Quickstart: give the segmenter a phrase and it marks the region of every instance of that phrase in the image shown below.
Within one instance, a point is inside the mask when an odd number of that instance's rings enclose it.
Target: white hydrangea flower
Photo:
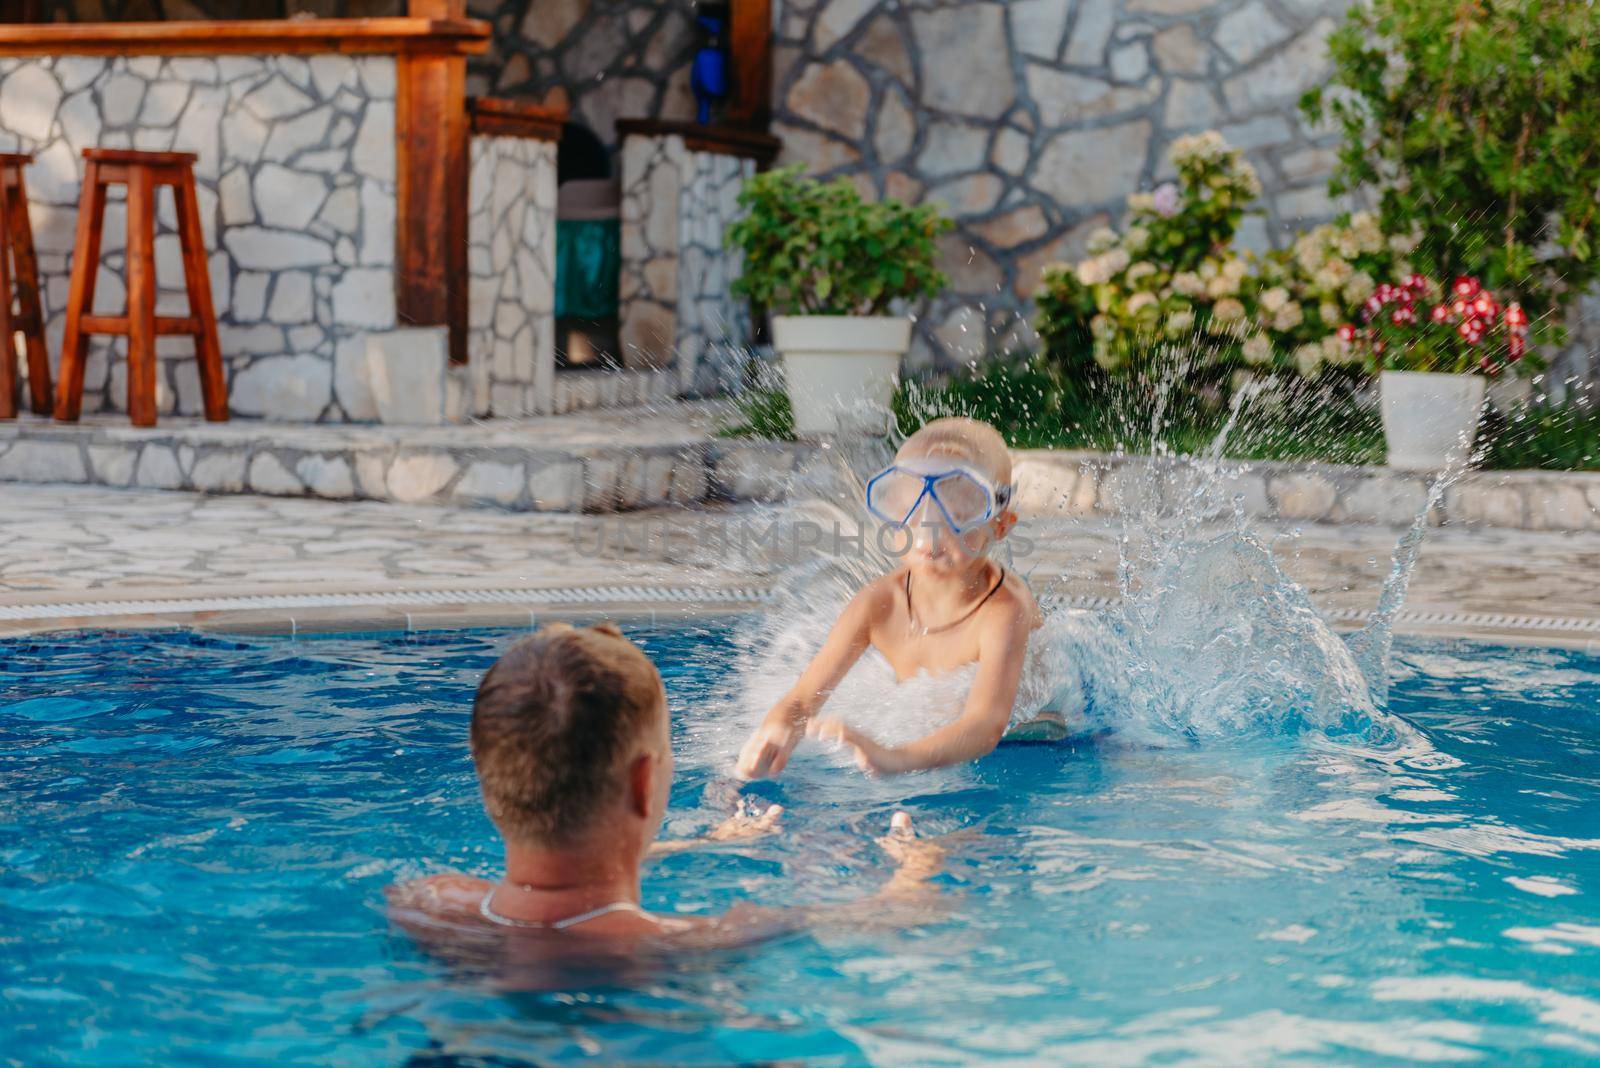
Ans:
[[[1173,312],[1167,319],[1167,330],[1170,335],[1176,336],[1188,333],[1194,327],[1195,317],[1193,310],[1186,308]]]
[[[1372,294],[1376,287],[1374,280],[1365,272],[1356,272],[1345,283],[1342,290],[1342,297],[1347,305],[1356,305],[1362,303]]]
[[[1315,377],[1321,369],[1323,358],[1322,348],[1315,344],[1306,344],[1301,346],[1295,351],[1294,359],[1297,370],[1304,377],[1309,379]]]
[[[1296,302],[1289,302],[1277,310],[1272,319],[1272,329],[1282,332],[1291,330],[1303,323],[1304,315],[1301,305]]]
[[[1127,283],[1131,286],[1137,285],[1143,279],[1157,274],[1157,268],[1147,261],[1141,261],[1131,265],[1128,269],[1125,276]]]
[[[1237,294],[1240,288],[1239,279],[1234,277],[1227,273],[1219,273],[1206,284],[1206,294],[1214,299],[1231,296]]]
[[[1213,308],[1213,316],[1219,323],[1228,324],[1234,323],[1243,319],[1245,315],[1245,308],[1239,300],[1229,297],[1218,301]]]
[[[1124,246],[1134,253],[1142,252],[1148,245],[1150,237],[1149,231],[1146,227],[1135,225],[1128,230],[1124,238]]]
[[[1414,252],[1421,240],[1420,231],[1414,230],[1408,234],[1394,235],[1389,238],[1389,246],[1394,253],[1403,256],[1407,256]]]
[[[1275,313],[1289,303],[1290,295],[1286,289],[1280,286],[1275,286],[1262,292],[1259,301],[1263,309],[1269,313]]]
[[[1107,278],[1113,277],[1128,267],[1131,261],[1131,257],[1128,251],[1120,246],[1106,252],[1103,256],[1104,268]]]
[[[1271,362],[1273,354],[1273,348],[1270,340],[1264,333],[1256,333],[1246,340],[1242,346],[1241,353],[1244,360],[1249,364],[1258,366]]]
[[[1087,240],[1087,250],[1092,254],[1098,255],[1117,245],[1117,234],[1108,227],[1099,227],[1090,234]]]
[[[1238,166],[1238,177],[1242,188],[1249,197],[1256,197],[1261,194],[1262,186],[1256,171],[1249,163],[1241,161]]]
[[[1172,287],[1177,293],[1190,297],[1198,296],[1205,292],[1205,282],[1199,274],[1185,271],[1174,275],[1172,282]]]
[[[1127,298],[1126,311],[1129,316],[1136,316],[1147,308],[1155,306],[1158,302],[1154,294],[1140,291]]]

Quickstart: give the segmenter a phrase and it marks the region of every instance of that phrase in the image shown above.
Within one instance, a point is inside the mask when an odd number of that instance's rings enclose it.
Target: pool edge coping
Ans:
[[[87,629],[132,630],[189,630],[208,633],[291,637],[357,633],[420,633],[429,631],[536,626],[549,620],[608,618],[641,625],[724,617],[760,611],[770,602],[770,590],[752,585],[688,587],[641,584],[616,587],[590,586],[495,589],[487,586],[405,590],[376,588],[310,596],[290,594],[275,587],[240,587],[188,597],[150,595],[138,600],[125,591],[104,598],[43,598],[35,604],[4,604],[13,618],[0,620],[0,639]],[[1468,640],[1523,647],[1560,647],[1600,655],[1600,618],[1541,617],[1526,615],[1418,610],[1401,611],[1394,626],[1396,635]],[[1326,609],[1323,614],[1337,630],[1352,630],[1366,621],[1368,612]],[[1110,597],[1080,597],[1067,600],[1066,607],[1102,612],[1117,603]],[[259,605],[260,600],[290,602],[297,600],[335,603]],[[27,615],[23,609],[40,608],[38,616]]]

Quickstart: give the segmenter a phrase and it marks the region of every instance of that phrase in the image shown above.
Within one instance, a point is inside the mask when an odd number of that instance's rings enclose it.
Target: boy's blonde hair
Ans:
[[[1004,440],[996,429],[984,422],[965,417],[945,417],[929,422],[905,440],[897,452],[897,459],[918,459],[937,456],[962,460],[985,475],[997,486],[1010,485],[1012,476],[1011,457]]]

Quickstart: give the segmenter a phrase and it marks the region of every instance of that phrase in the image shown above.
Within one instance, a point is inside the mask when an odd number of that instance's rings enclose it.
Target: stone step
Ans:
[[[587,411],[659,405],[669,403],[676,397],[677,375],[671,371],[558,369],[555,374],[552,413],[559,415]]]
[[[94,417],[72,426],[30,416],[0,423],[0,482],[59,483],[495,508],[528,512],[611,512],[722,501],[779,500],[814,446],[719,439],[714,435],[719,410],[711,403],[671,402],[663,405],[461,425],[420,427],[165,420],[158,428],[131,428],[122,417]],[[1234,511],[1267,522],[1408,525],[1429,498],[1430,476],[1375,467],[1258,462],[1227,467],[1204,501],[1218,517]],[[1016,510],[1025,518],[1109,519],[1155,492],[1165,511],[1194,508],[1195,468],[1177,461],[1040,449],[1015,454]],[[1476,471],[1450,486],[1428,516],[1432,525],[1554,531],[1600,531],[1600,473]]]
[[[154,428],[132,428],[121,417],[89,418],[73,426],[31,416],[0,423],[0,482],[84,484],[192,491],[215,494],[254,494],[486,507],[533,512],[608,512],[724,500],[741,501],[775,499],[806,447],[775,443],[726,442],[714,436],[716,408],[708,404],[675,402],[667,405],[449,426],[412,427],[234,421],[223,425],[173,418]]]

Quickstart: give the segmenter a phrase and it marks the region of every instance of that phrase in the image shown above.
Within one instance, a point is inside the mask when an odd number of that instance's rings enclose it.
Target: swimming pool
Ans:
[[[1154,747],[1107,740],[1073,746],[1005,747],[976,766],[869,784],[823,753],[804,756],[786,779],[749,788],[788,806],[786,833],[736,849],[671,856],[650,870],[646,904],[712,911],[753,895],[780,902],[843,900],[874,886],[888,866],[870,839],[901,804],[927,833],[952,833],[942,915],[922,929],[886,934],[834,930],[676,968],[635,987],[504,996],[452,977],[391,934],[377,904],[387,882],[448,867],[490,874],[497,861],[463,741],[476,678],[513,634],[477,631],[420,637],[223,638],[184,633],[52,635],[0,643],[0,1062],[27,1064],[510,1064],[577,1060],[712,1063],[806,1058],[811,1063],[1076,1063],[1467,1060],[1576,1063],[1600,1057],[1600,660],[1574,653],[1402,642],[1390,706],[1433,743],[1428,753],[1367,752],[1305,734],[1244,736]],[[735,658],[727,628],[636,631],[664,671],[676,720],[680,767],[668,835],[693,834],[724,812],[728,788],[704,754],[725,751],[713,695]]]

